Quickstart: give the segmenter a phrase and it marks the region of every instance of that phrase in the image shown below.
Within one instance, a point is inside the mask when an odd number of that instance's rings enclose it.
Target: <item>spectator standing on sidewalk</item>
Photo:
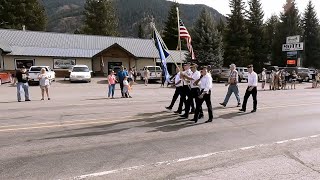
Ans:
[[[120,71],[118,71],[117,76],[118,76],[118,80],[120,84],[120,86],[122,97],[123,98],[125,97],[123,93],[123,84],[124,78],[128,76],[128,72],[124,69],[124,65],[123,67],[122,65]]]
[[[125,98],[132,98],[129,93],[130,87],[130,85],[128,81],[128,77],[125,77],[123,81],[123,93]]]
[[[267,82],[267,77],[266,70],[264,67],[261,74],[262,86],[262,90],[265,90],[265,86]]]
[[[21,96],[24,91],[25,98],[25,101],[30,101],[29,92],[29,86],[28,81],[29,79],[26,68],[24,66],[19,70],[21,71],[17,71],[16,75],[17,87],[17,96],[18,102],[21,102]]]
[[[269,77],[269,86],[270,90],[275,90],[275,72],[272,70]]]
[[[295,71],[293,71],[291,77],[292,75],[292,80],[291,89],[293,89],[293,86],[295,90],[296,88],[296,83],[298,76]]]
[[[41,91],[42,99],[40,100],[44,100],[44,92],[46,92],[46,94],[49,101],[50,99],[49,93],[50,81],[46,72],[46,69],[44,68],[42,68],[39,75],[38,74],[39,83]]]
[[[226,84],[227,87],[229,85],[227,94],[225,98],[223,103],[221,103],[219,104],[225,107],[227,105],[231,95],[234,93],[237,100],[237,107],[240,107],[241,103],[240,104],[240,99],[238,85],[238,77],[239,77],[238,73],[236,69],[236,65],[231,63],[230,68],[231,71],[228,80],[228,82]]]
[[[146,68],[144,72],[144,74],[145,86],[149,85],[148,84],[150,72],[148,68]]]
[[[242,107],[240,110],[240,112],[246,112],[247,101],[250,96],[251,94],[253,98],[253,110],[250,112],[256,112],[257,108],[257,92],[258,78],[257,74],[253,71],[253,65],[249,65],[248,68],[248,85],[244,98],[243,102]]]
[[[132,68],[130,68],[128,74],[128,81],[131,87],[133,84],[135,79],[134,78],[134,70],[133,72]]]
[[[112,99],[114,99],[115,86],[117,81],[115,75],[113,74],[115,74],[113,70],[111,70],[107,78],[108,82],[108,90],[109,88],[108,93],[108,97],[109,99],[111,95]]]

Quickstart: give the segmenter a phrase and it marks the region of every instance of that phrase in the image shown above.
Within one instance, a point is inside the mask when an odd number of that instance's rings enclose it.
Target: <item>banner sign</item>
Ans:
[[[301,42],[300,41],[300,36],[298,35],[296,36],[291,36],[286,38],[286,44],[293,44]]]
[[[295,65],[296,64],[296,60],[287,60],[287,65]]]

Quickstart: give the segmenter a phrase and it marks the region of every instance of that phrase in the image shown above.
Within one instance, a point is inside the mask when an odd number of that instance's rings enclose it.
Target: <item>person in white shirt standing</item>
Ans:
[[[264,67],[261,74],[262,85],[262,89],[265,90],[265,86],[267,81],[267,77],[266,70]]]
[[[199,100],[197,101],[195,114],[193,120],[196,124],[198,122],[199,116],[201,112],[201,108],[204,101],[205,101],[207,106],[208,110],[209,119],[204,123],[207,123],[212,122],[213,118],[212,106],[211,99],[212,80],[212,78],[210,74],[208,73],[207,68],[208,67],[202,67],[200,73],[201,71],[201,78],[194,82],[195,86],[199,84],[200,90],[200,95],[198,96]]]
[[[180,77],[182,81],[183,86],[183,90],[181,95],[185,102],[186,100],[187,102],[187,97],[189,100],[190,96],[190,91],[191,93],[190,86],[190,80],[189,82],[188,78],[191,78],[192,72],[190,68],[190,63],[187,63],[183,65],[184,71],[182,72],[180,72]],[[191,112],[195,113],[194,112],[194,108],[195,109],[193,101],[192,102],[190,105],[191,107]],[[179,109],[181,109],[183,108],[179,106]],[[187,106],[187,103],[185,103],[185,106]],[[178,112],[179,114],[182,112]]]
[[[192,63],[190,67],[192,72],[191,77],[185,76],[185,80],[186,78],[189,82],[190,80],[190,86],[191,90],[190,91],[190,95],[188,98],[186,102],[185,110],[185,114],[181,115],[182,118],[188,118],[189,116],[190,108],[192,108],[192,105],[195,99],[195,102],[199,101],[198,96],[200,92],[199,86],[196,84],[193,83],[199,79],[200,79],[201,75],[201,74],[197,69],[198,65],[194,63]],[[200,108],[199,119],[203,118],[203,115],[202,108]],[[194,109],[190,110],[194,112]]]
[[[257,92],[258,78],[257,74],[253,71],[253,65],[249,65],[248,68],[248,85],[244,98],[242,106],[242,109],[240,109],[240,112],[246,112],[246,107],[248,98],[249,98],[251,94],[253,98],[253,110],[250,112],[256,112],[257,108]]]

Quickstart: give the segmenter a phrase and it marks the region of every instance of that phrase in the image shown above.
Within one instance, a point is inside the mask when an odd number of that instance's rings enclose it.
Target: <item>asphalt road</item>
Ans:
[[[174,89],[170,88],[160,88],[158,84],[152,84],[148,86],[140,85],[133,86],[132,99],[105,99],[107,86],[102,79],[95,79],[91,84],[72,84],[62,81],[55,82],[50,90],[52,101],[40,101],[40,88],[35,86],[30,88],[32,102],[16,102],[15,88],[7,84],[0,87],[0,179],[160,179],[296,179],[320,179],[320,89],[311,89],[311,84],[307,83],[298,85],[296,90],[271,91],[258,91],[258,112],[238,114],[235,97],[231,97],[229,105],[224,109],[217,104],[222,101],[226,92],[226,87],[222,84],[214,84],[212,101],[214,105],[214,122],[207,125],[203,123],[207,118],[201,120],[196,124],[190,121],[180,119],[173,113],[165,109],[172,97]],[[241,98],[244,94],[245,83],[240,84]],[[252,100],[249,98],[248,111],[252,106]],[[117,97],[120,92],[117,88]]]

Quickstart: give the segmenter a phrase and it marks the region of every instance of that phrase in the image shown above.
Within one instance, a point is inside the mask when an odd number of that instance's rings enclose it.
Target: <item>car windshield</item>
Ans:
[[[31,67],[30,71],[33,72],[40,72],[42,68],[45,68],[43,67]],[[48,71],[47,67],[46,69],[45,67],[46,71]]]
[[[151,72],[161,72],[162,71],[160,67],[148,67],[148,70]]]
[[[223,73],[227,73],[231,71],[228,69],[223,69],[222,71]]]
[[[73,72],[89,72],[89,68],[85,67],[74,67],[73,70]]]
[[[247,70],[245,67],[244,72],[248,72],[248,68]]]
[[[298,72],[308,73],[310,71],[307,69],[298,69]]]

